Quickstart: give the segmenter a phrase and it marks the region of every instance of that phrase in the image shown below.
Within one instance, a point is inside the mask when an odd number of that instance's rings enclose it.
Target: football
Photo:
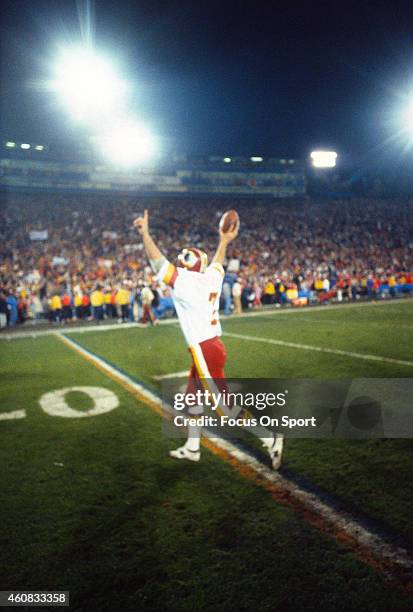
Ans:
[[[225,233],[229,231],[233,230],[239,221],[239,216],[236,210],[232,209],[224,213],[221,218],[219,225],[220,230]]]

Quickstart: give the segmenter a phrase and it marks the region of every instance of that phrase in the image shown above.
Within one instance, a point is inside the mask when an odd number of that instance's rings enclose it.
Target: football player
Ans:
[[[158,279],[171,287],[172,295],[180,325],[192,357],[192,367],[190,371],[187,392],[192,393],[206,379],[219,379],[225,385],[224,367],[226,358],[225,348],[220,338],[222,332],[219,317],[219,302],[224,274],[223,265],[228,244],[238,236],[239,222],[225,233],[221,228],[218,247],[210,265],[206,253],[195,247],[184,248],[178,256],[176,265],[168,261],[150,236],[147,209],[142,217],[135,218],[134,225],[142,237],[145,250],[152,268]],[[170,452],[171,457],[190,460],[196,462],[200,460],[200,447],[201,427],[191,426],[188,429],[188,439],[182,447]],[[270,456],[273,468],[278,469],[281,462],[283,440],[282,436],[276,437],[269,431],[269,437],[261,439]],[[189,413],[195,415],[202,413],[202,408],[189,408]]]

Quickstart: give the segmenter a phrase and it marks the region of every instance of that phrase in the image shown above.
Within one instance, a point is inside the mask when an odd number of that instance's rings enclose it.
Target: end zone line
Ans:
[[[394,546],[383,538],[369,530],[346,513],[335,509],[319,499],[315,494],[304,490],[295,483],[278,473],[271,470],[260,462],[253,456],[228,441],[215,437],[211,439],[203,437],[202,444],[213,453],[226,461],[244,477],[267,490],[277,502],[291,509],[301,518],[314,527],[350,548],[358,558],[375,569],[383,572],[390,583],[413,595],[413,560],[404,549]],[[55,333],[58,339],[132,394],[158,414],[165,418],[169,417],[161,398],[120,370],[84,347],[60,333]]]
[[[286,341],[247,335],[229,332],[223,332],[223,336],[257,342],[261,342],[274,345],[304,350],[326,353],[342,356],[371,361],[376,361],[412,367],[413,361],[401,360],[387,357],[342,350],[325,347],[321,347]]]

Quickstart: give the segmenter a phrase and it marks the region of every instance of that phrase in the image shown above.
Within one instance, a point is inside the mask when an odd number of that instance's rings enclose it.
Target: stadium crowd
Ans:
[[[159,286],[153,277],[132,222],[145,208],[149,209],[151,230],[164,253],[173,261],[183,246],[198,246],[212,256],[217,243],[217,226],[223,211],[235,207],[241,218],[240,236],[229,251],[222,296],[222,307],[225,314],[263,305],[289,303],[293,305],[384,295],[394,296],[413,290],[413,202],[406,200],[355,199],[346,201],[279,200],[167,199],[143,199],[111,196],[1,193],[0,218],[0,326],[11,325],[30,319],[47,318],[51,321],[66,322],[71,320],[112,318],[121,321],[136,320],[156,322],[157,318],[173,313],[173,305],[168,288]]]

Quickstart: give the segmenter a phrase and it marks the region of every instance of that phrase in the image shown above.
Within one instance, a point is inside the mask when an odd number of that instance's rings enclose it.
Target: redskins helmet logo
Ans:
[[[178,256],[178,265],[187,269],[190,271],[199,272],[205,272],[207,267],[208,259],[206,253],[199,249],[190,247],[191,248],[184,248]]]

